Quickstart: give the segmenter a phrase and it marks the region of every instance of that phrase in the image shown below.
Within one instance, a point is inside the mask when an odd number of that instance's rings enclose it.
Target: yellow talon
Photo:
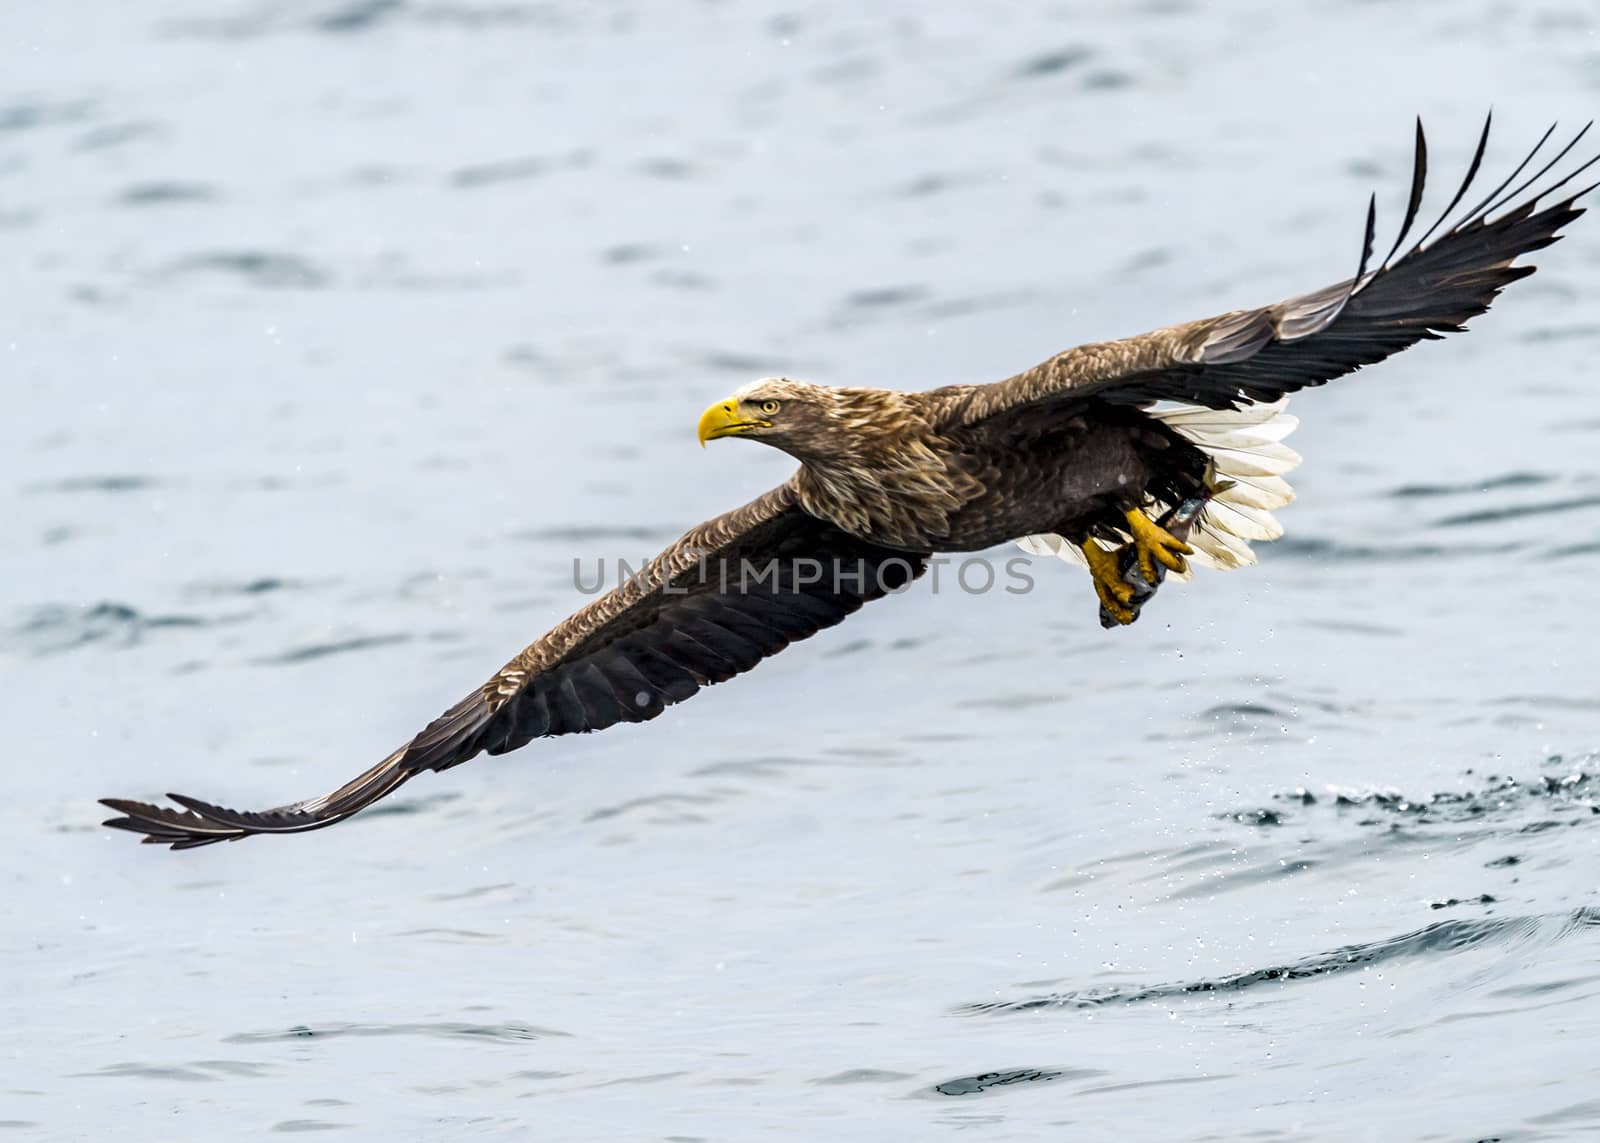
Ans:
[[[1090,539],[1080,545],[1088,564],[1101,605],[1106,613],[1123,626],[1134,622],[1135,613],[1130,605],[1134,592],[1134,587],[1124,581],[1120,572],[1117,552],[1105,549]]]
[[[1192,553],[1193,548],[1153,522],[1139,509],[1129,509],[1125,515],[1136,548],[1140,572],[1147,584],[1154,586],[1158,581],[1157,565],[1175,573],[1182,574],[1187,566],[1183,556]]]

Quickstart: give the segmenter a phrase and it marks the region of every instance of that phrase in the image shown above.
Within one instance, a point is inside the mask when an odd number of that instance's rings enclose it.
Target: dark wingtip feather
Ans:
[[[1600,153],[1597,153],[1551,186],[1539,192],[1534,201],[1545,198],[1557,191],[1600,162]],[[1569,204],[1593,190],[1598,184],[1590,185],[1568,196],[1565,202]],[[1583,129],[1587,131],[1592,122]]]
[[[1401,248],[1415,221],[1423,199],[1427,164],[1427,144],[1421,116],[1416,119],[1413,168],[1407,206],[1402,224],[1390,249],[1380,264],[1380,269],[1387,266]]]
[[[242,835],[236,835],[231,837],[206,837],[188,838],[172,842],[169,847],[172,851],[179,851],[197,848],[222,842],[238,840]],[[159,843],[160,839],[145,839]]]
[[[340,822],[393,792],[419,772],[405,746],[326,796],[255,812],[233,810],[186,795],[169,792],[166,797],[182,809],[116,798],[102,798],[100,802],[126,816],[104,822],[108,827],[143,833],[159,841],[184,843],[172,848],[191,848],[198,845],[267,833],[282,834],[310,832]],[[453,754],[422,760],[421,767],[454,764]]]
[[[1361,289],[1373,251],[1376,228],[1376,192],[1370,196],[1366,218],[1362,252],[1355,275],[1352,279],[1350,289],[1346,301]]]
[[[1474,207],[1467,211],[1462,221],[1450,229],[1459,230],[1469,225],[1482,222],[1490,206],[1540,152],[1558,127],[1558,123],[1553,123],[1545,131],[1532,149],[1502,182]]]
[[[143,844],[166,844],[175,849],[188,848],[243,836],[234,830],[220,831],[203,817],[182,811],[121,798],[101,798],[99,802],[125,816],[104,820],[103,826],[143,834]]]
[[[1484,208],[1479,216],[1484,219],[1528,190],[1570,153],[1587,134],[1594,124],[1592,119],[1575,134],[1573,138],[1536,172],[1515,188],[1498,197],[1493,204]],[[1531,209],[1537,202],[1575,177],[1596,160],[1592,159],[1553,186],[1533,195],[1526,205]],[[1556,128],[1552,125],[1551,132]]]
[[[1446,220],[1462,200],[1479,172],[1485,155],[1493,119],[1492,107],[1487,115],[1465,177],[1448,204],[1435,221],[1416,243],[1417,248],[1421,248]]]

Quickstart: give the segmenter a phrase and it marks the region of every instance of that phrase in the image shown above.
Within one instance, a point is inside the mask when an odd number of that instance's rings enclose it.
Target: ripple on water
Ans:
[[[132,185],[124,189],[116,198],[120,205],[132,207],[151,207],[211,202],[219,197],[217,191],[207,184],[169,181],[158,181]]]
[[[126,1062],[106,1066],[91,1072],[75,1073],[70,1078],[132,1078],[144,1080],[190,1083],[210,1082],[231,1078],[253,1078],[272,1074],[275,1070],[272,1066],[256,1062],[231,1060],[201,1060],[182,1065],[167,1064],[163,1065],[134,1062]]]
[[[1532,487],[1550,483],[1557,478],[1549,474],[1525,471],[1516,471],[1463,483],[1446,484],[1438,483],[1401,485],[1388,493],[1391,497],[1399,499],[1432,498],[1479,494],[1500,489]]]
[[[149,475],[126,473],[107,473],[82,475],[30,486],[25,490],[31,493],[123,493],[142,490],[159,486],[163,482]]]
[[[931,1092],[944,1096],[968,1096],[981,1094],[1008,1087],[1048,1083],[1062,1079],[1091,1077],[1105,1074],[1096,1070],[1080,1069],[1021,1068],[1017,1069],[991,1071],[949,1079],[933,1085]]]
[[[541,177],[554,172],[581,168],[591,160],[589,154],[581,150],[561,155],[537,155],[495,160],[459,168],[449,175],[450,184],[459,189],[472,189],[501,183],[522,181]]]
[[[1203,994],[1228,994],[1329,976],[1402,959],[1446,956],[1489,945],[1545,945],[1600,927],[1600,908],[1585,908],[1562,914],[1444,920],[1392,938],[1345,946],[1285,964],[1254,969],[1223,977],[1150,985],[1120,985],[1070,990],[1009,1001],[979,1002],[958,1007],[957,1013],[969,1015],[1024,1012],[1045,1009],[1093,1009],[1141,1004]]]
[[[289,252],[250,250],[235,250],[200,253],[168,264],[161,272],[161,276],[171,278],[215,274],[232,277],[251,287],[274,289],[307,289],[318,288],[329,284],[332,275],[306,258]]]
[[[89,644],[131,646],[155,631],[206,627],[217,621],[193,614],[146,614],[126,603],[105,601],[88,607],[75,607],[51,604],[34,608],[25,620],[5,630],[5,646],[14,652],[34,657],[41,657],[68,652]]]
[[[1443,517],[1432,522],[1430,526],[1437,528],[1451,528],[1519,520],[1531,516],[1566,513],[1600,506],[1600,494],[1486,509]]]
[[[280,653],[255,660],[259,665],[292,666],[339,654],[368,650],[379,647],[409,642],[413,636],[405,633],[394,633],[385,635],[357,636],[349,638],[299,646]]]
[[[888,1083],[895,1083],[913,1078],[911,1074],[874,1068],[853,1068],[826,1076],[812,1079],[808,1082],[817,1085],[869,1084]]]
[[[354,1125],[321,1120],[309,1119],[292,1119],[282,1121],[274,1125],[270,1130],[275,1133],[292,1133],[347,1129]]]
[[[1510,541],[1493,544],[1473,543],[1470,547],[1442,544],[1350,544],[1319,537],[1287,535],[1274,543],[1274,555],[1291,559],[1312,561],[1319,564],[1336,563],[1388,563],[1447,560],[1453,563],[1517,552],[1528,545],[1520,542]]]
[[[349,1037],[416,1037],[458,1040],[480,1040],[510,1042],[521,1042],[556,1037],[569,1037],[570,1033],[529,1024],[513,1022],[490,1024],[445,1021],[380,1024],[340,1023],[317,1025],[298,1025],[279,1031],[243,1032],[225,1036],[222,1042],[232,1044],[252,1044]]]
[[[1477,788],[1411,796],[1397,789],[1355,789],[1330,787],[1320,795],[1304,788],[1274,795],[1278,807],[1241,809],[1217,815],[1225,819],[1271,828],[1327,811],[1346,812],[1356,809],[1367,811],[1356,823],[1363,826],[1385,826],[1400,821],[1422,824],[1458,824],[1469,822],[1509,825],[1523,831],[1536,831],[1569,821],[1586,821],[1600,816],[1600,771],[1583,767],[1600,760],[1587,756],[1581,764],[1571,764],[1562,755],[1550,755],[1545,764],[1560,771],[1526,776],[1469,774]],[[1523,821],[1530,812],[1540,815],[1534,822]]]
[[[81,122],[89,116],[92,105],[83,100],[54,101],[21,101],[0,106],[0,134],[32,130]]]

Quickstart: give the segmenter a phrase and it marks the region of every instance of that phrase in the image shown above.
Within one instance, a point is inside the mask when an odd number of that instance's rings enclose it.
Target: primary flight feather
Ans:
[[[764,379],[707,408],[698,425],[700,441],[742,436],[783,449],[801,465],[783,485],[690,531],[624,584],[579,609],[377,765],[326,796],[258,812],[240,812],[172,793],[180,809],[115,798],[102,801],[121,815],[104,823],[179,850],[262,833],[296,833],[322,828],[357,813],[423,771],[448,769],[482,753],[501,754],[535,739],[649,720],[708,685],[729,679],[922,575],[933,552],[977,550],[1012,540],[1088,565],[1106,622],[1132,623],[1137,614],[1136,588],[1197,563],[1224,569],[1254,562],[1249,543],[1282,535],[1271,513],[1293,497],[1284,475],[1299,459],[1281,440],[1295,423],[1282,412],[1286,394],[1336,378],[1425,340],[1460,330],[1509,284],[1535,270],[1514,260],[1553,243],[1592,185],[1557,198],[1600,154],[1554,178],[1588,127],[1531,172],[1554,127],[1495,190],[1457,214],[1482,166],[1489,130],[1487,121],[1465,178],[1435,223],[1401,254],[1423,200],[1427,150],[1420,123],[1406,215],[1385,260],[1371,267],[1376,212],[1370,205],[1360,261],[1354,278],[1286,301],[1070,350],[1004,381],[911,393]],[[1185,540],[1154,522],[1201,502]]]

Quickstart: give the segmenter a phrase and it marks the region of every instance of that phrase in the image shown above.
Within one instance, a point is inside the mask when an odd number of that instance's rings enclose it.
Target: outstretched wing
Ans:
[[[1091,398],[1113,403],[1145,405],[1162,399],[1221,409],[1276,399],[1289,392],[1321,384],[1443,333],[1460,331],[1467,320],[1485,311],[1504,286],[1535,271],[1533,266],[1513,266],[1514,259],[1552,244],[1561,228],[1584,212],[1574,204],[1593,184],[1543,207],[1539,205],[1600,160],[1599,154],[1541,190],[1529,192],[1565,159],[1589,130],[1588,125],[1526,180],[1516,183],[1553,135],[1554,127],[1495,190],[1430,241],[1465,198],[1480,169],[1490,131],[1487,120],[1465,179],[1433,227],[1396,260],[1421,206],[1427,163],[1426,141],[1419,120],[1409,203],[1400,233],[1382,264],[1368,272],[1375,227],[1375,202],[1369,205],[1362,257],[1355,278],[1266,307],[1229,313],[1124,339],[1072,348],[1013,378],[989,385],[957,386],[937,391],[945,425],[1002,428],[1046,409]]]
[[[888,549],[853,537],[799,509],[792,484],[787,484],[688,533],[628,581],[588,604],[518,655],[491,679],[378,764],[326,796],[258,812],[239,812],[182,795],[168,794],[183,810],[114,798],[101,801],[123,815],[103,823],[180,850],[261,833],[299,833],[329,826],[369,806],[424,770],[444,770],[484,753],[500,755],[535,738],[599,730],[618,723],[649,720],[703,688],[749,670],[767,656],[842,620],[864,603],[900,589],[925,571],[926,555]]]

